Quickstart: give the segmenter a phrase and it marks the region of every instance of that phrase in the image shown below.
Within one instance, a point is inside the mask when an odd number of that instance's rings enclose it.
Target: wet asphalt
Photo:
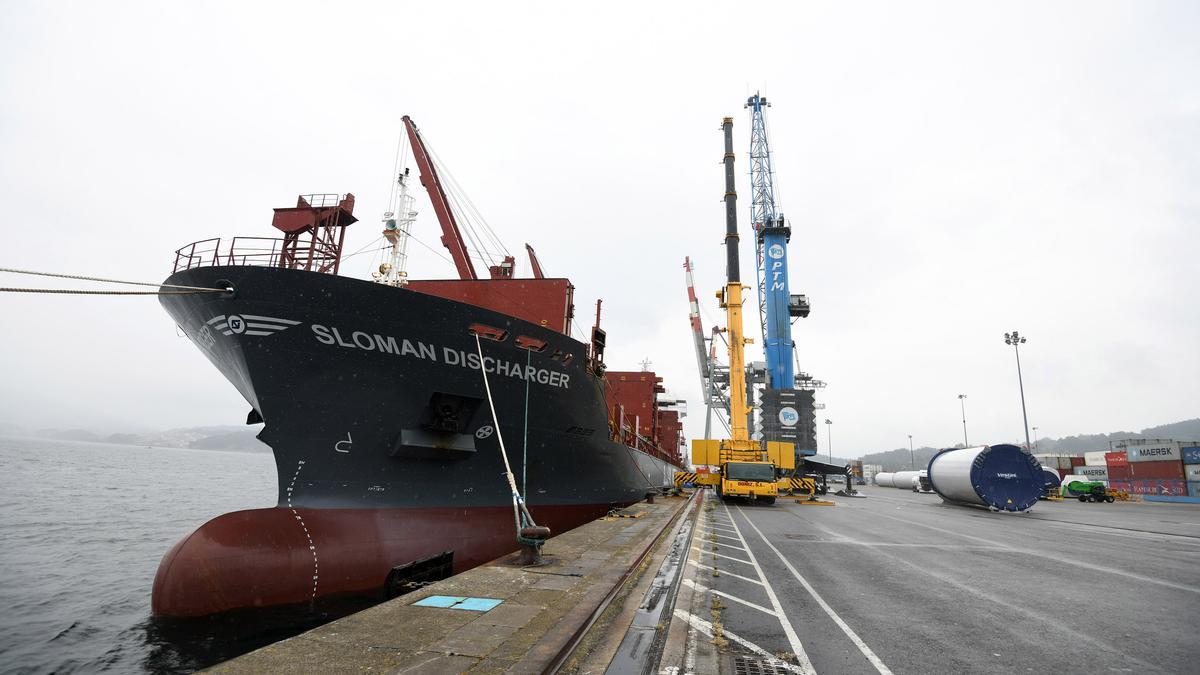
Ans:
[[[793,671],[827,673],[1094,673],[1099,672],[1200,673],[1200,504],[1042,502],[1028,514],[1009,514],[944,504],[937,495],[866,486],[863,499],[832,497],[835,507],[800,505],[784,498],[772,506],[722,503],[710,494],[689,564],[704,593],[717,592],[723,629],[734,636],[721,658],[721,672],[734,672],[734,655],[784,657]]]

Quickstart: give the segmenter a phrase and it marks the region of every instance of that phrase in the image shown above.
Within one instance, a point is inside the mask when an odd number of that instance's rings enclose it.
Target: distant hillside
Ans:
[[[101,442],[105,440],[102,436],[90,431],[80,429],[60,430],[48,430],[45,429],[36,431],[36,436],[46,438],[51,438],[61,440],[81,441],[90,442]]]
[[[247,429],[240,429],[234,432],[214,434],[192,442],[189,447],[197,449],[255,451],[270,452],[270,448],[255,437],[260,430],[258,426]]]
[[[1200,440],[1200,418],[1177,422],[1143,429],[1139,432],[1120,431],[1104,434],[1077,435],[1056,439],[1052,438],[1036,439],[1035,445],[1038,452],[1055,452],[1073,454],[1091,451],[1109,450],[1109,441],[1144,438],[1161,438],[1179,440]]]
[[[1039,438],[1034,441],[1036,453],[1059,453],[1076,455],[1091,451],[1108,451],[1110,441],[1144,438],[1164,438],[1178,440],[1200,440],[1200,418],[1146,428],[1139,432],[1117,431],[1106,434],[1094,434],[1078,435],[1061,438]],[[911,468],[909,448],[898,448],[893,450],[866,454],[862,457],[864,464],[882,464],[886,472]],[[923,447],[914,450],[916,468],[924,467],[937,449]],[[1023,446],[1023,440],[995,441],[1006,442]]]
[[[261,452],[270,452],[269,447],[257,440],[256,435],[261,430],[260,426],[245,427],[239,426],[204,426],[172,429],[148,433],[116,433],[104,435],[81,429],[62,430],[48,429],[36,431],[38,437],[64,440],[109,443],[158,447]]]
[[[871,453],[863,456],[862,460],[864,464],[871,464],[882,465],[884,471],[895,471],[913,468],[920,469],[924,468],[938,448],[920,447],[914,449],[910,457],[910,450],[906,448],[900,448],[883,452]]]

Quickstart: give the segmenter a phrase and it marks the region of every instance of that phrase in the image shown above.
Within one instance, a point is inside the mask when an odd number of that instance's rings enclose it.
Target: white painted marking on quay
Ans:
[[[728,593],[699,584],[689,579],[684,579],[683,583],[694,590],[701,592],[707,592],[727,599],[731,601],[736,602],[774,617],[778,617],[777,613],[765,607],[764,607]]]
[[[756,654],[764,658],[769,659],[777,666],[797,673],[814,674],[814,670],[807,670],[790,663],[779,661],[775,656],[756,644],[726,629],[722,629],[722,636],[741,645]],[[674,609],[674,615],[678,618],[684,620],[692,627],[710,637],[715,633],[711,623],[681,609]]]
[[[774,611],[794,654],[798,661],[802,672],[808,674],[815,675],[816,672],[804,648],[783,609],[772,586],[768,580],[736,523],[727,505],[722,505],[725,510],[726,514],[742,541],[750,561],[763,585]]]
[[[743,580],[757,585],[762,586],[760,581],[731,572],[727,571],[719,571],[720,576],[727,576]],[[691,560],[687,560],[688,564],[689,564],[702,569],[706,569],[711,571],[717,568],[710,566]]]
[[[726,559],[753,566],[755,563],[738,558],[710,551],[700,549],[696,547],[693,547],[694,550],[717,557],[720,557]]]
[[[1180,584],[1086,562],[1066,557],[1049,554],[1039,550],[1018,548],[998,542],[918,522],[881,514],[877,514],[903,523],[915,525],[947,534],[973,540],[981,541],[994,546],[999,546],[1009,552],[1021,555],[1041,557],[1061,563],[1120,576],[1162,586],[1190,592],[1200,594],[1200,587]]]
[[[777,556],[786,568],[800,583],[826,613],[840,628],[881,675],[892,675],[892,672],[883,662],[829,605],[815,589],[765,536],[739,506],[738,510],[763,541]]]

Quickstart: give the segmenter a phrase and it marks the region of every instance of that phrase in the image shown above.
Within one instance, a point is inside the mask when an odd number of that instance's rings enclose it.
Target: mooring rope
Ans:
[[[201,293],[221,293],[230,292],[228,288],[221,289],[180,285],[130,281],[60,273],[44,272],[0,267],[0,272],[106,283],[176,289],[182,289],[174,291],[117,291],[97,290],[0,287],[0,292],[10,292],[52,294],[96,295],[185,295]]]
[[[525,501],[517,488],[515,478],[509,462],[495,409],[489,382],[486,373],[479,334],[475,334],[480,364],[479,368],[485,385],[485,389],[505,469],[505,475],[511,491],[513,500],[514,516],[517,529],[517,540],[522,543],[541,543],[534,541],[528,541],[521,535],[522,519],[528,525],[536,527],[536,523],[526,507]]]
[[[47,294],[99,295],[137,296],[154,295],[187,295],[207,293],[224,293],[229,291],[223,289],[204,289],[176,291],[111,291],[97,290],[63,289],[20,288],[0,287],[0,292]]]

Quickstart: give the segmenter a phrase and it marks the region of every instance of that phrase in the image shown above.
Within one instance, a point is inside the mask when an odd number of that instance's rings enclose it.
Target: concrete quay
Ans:
[[[617,645],[605,635],[615,616],[619,623],[632,594],[688,502],[689,497],[661,497],[654,504],[638,503],[621,512],[628,517],[606,517],[554,537],[544,545],[545,566],[516,567],[509,556],[210,668],[211,673],[422,673],[540,673],[560,668],[569,673],[591,669],[582,666],[614,651]],[[437,601],[437,596],[448,598],[442,605],[461,599],[488,599],[449,607],[425,606],[416,603]],[[603,629],[585,636],[593,625]]]

